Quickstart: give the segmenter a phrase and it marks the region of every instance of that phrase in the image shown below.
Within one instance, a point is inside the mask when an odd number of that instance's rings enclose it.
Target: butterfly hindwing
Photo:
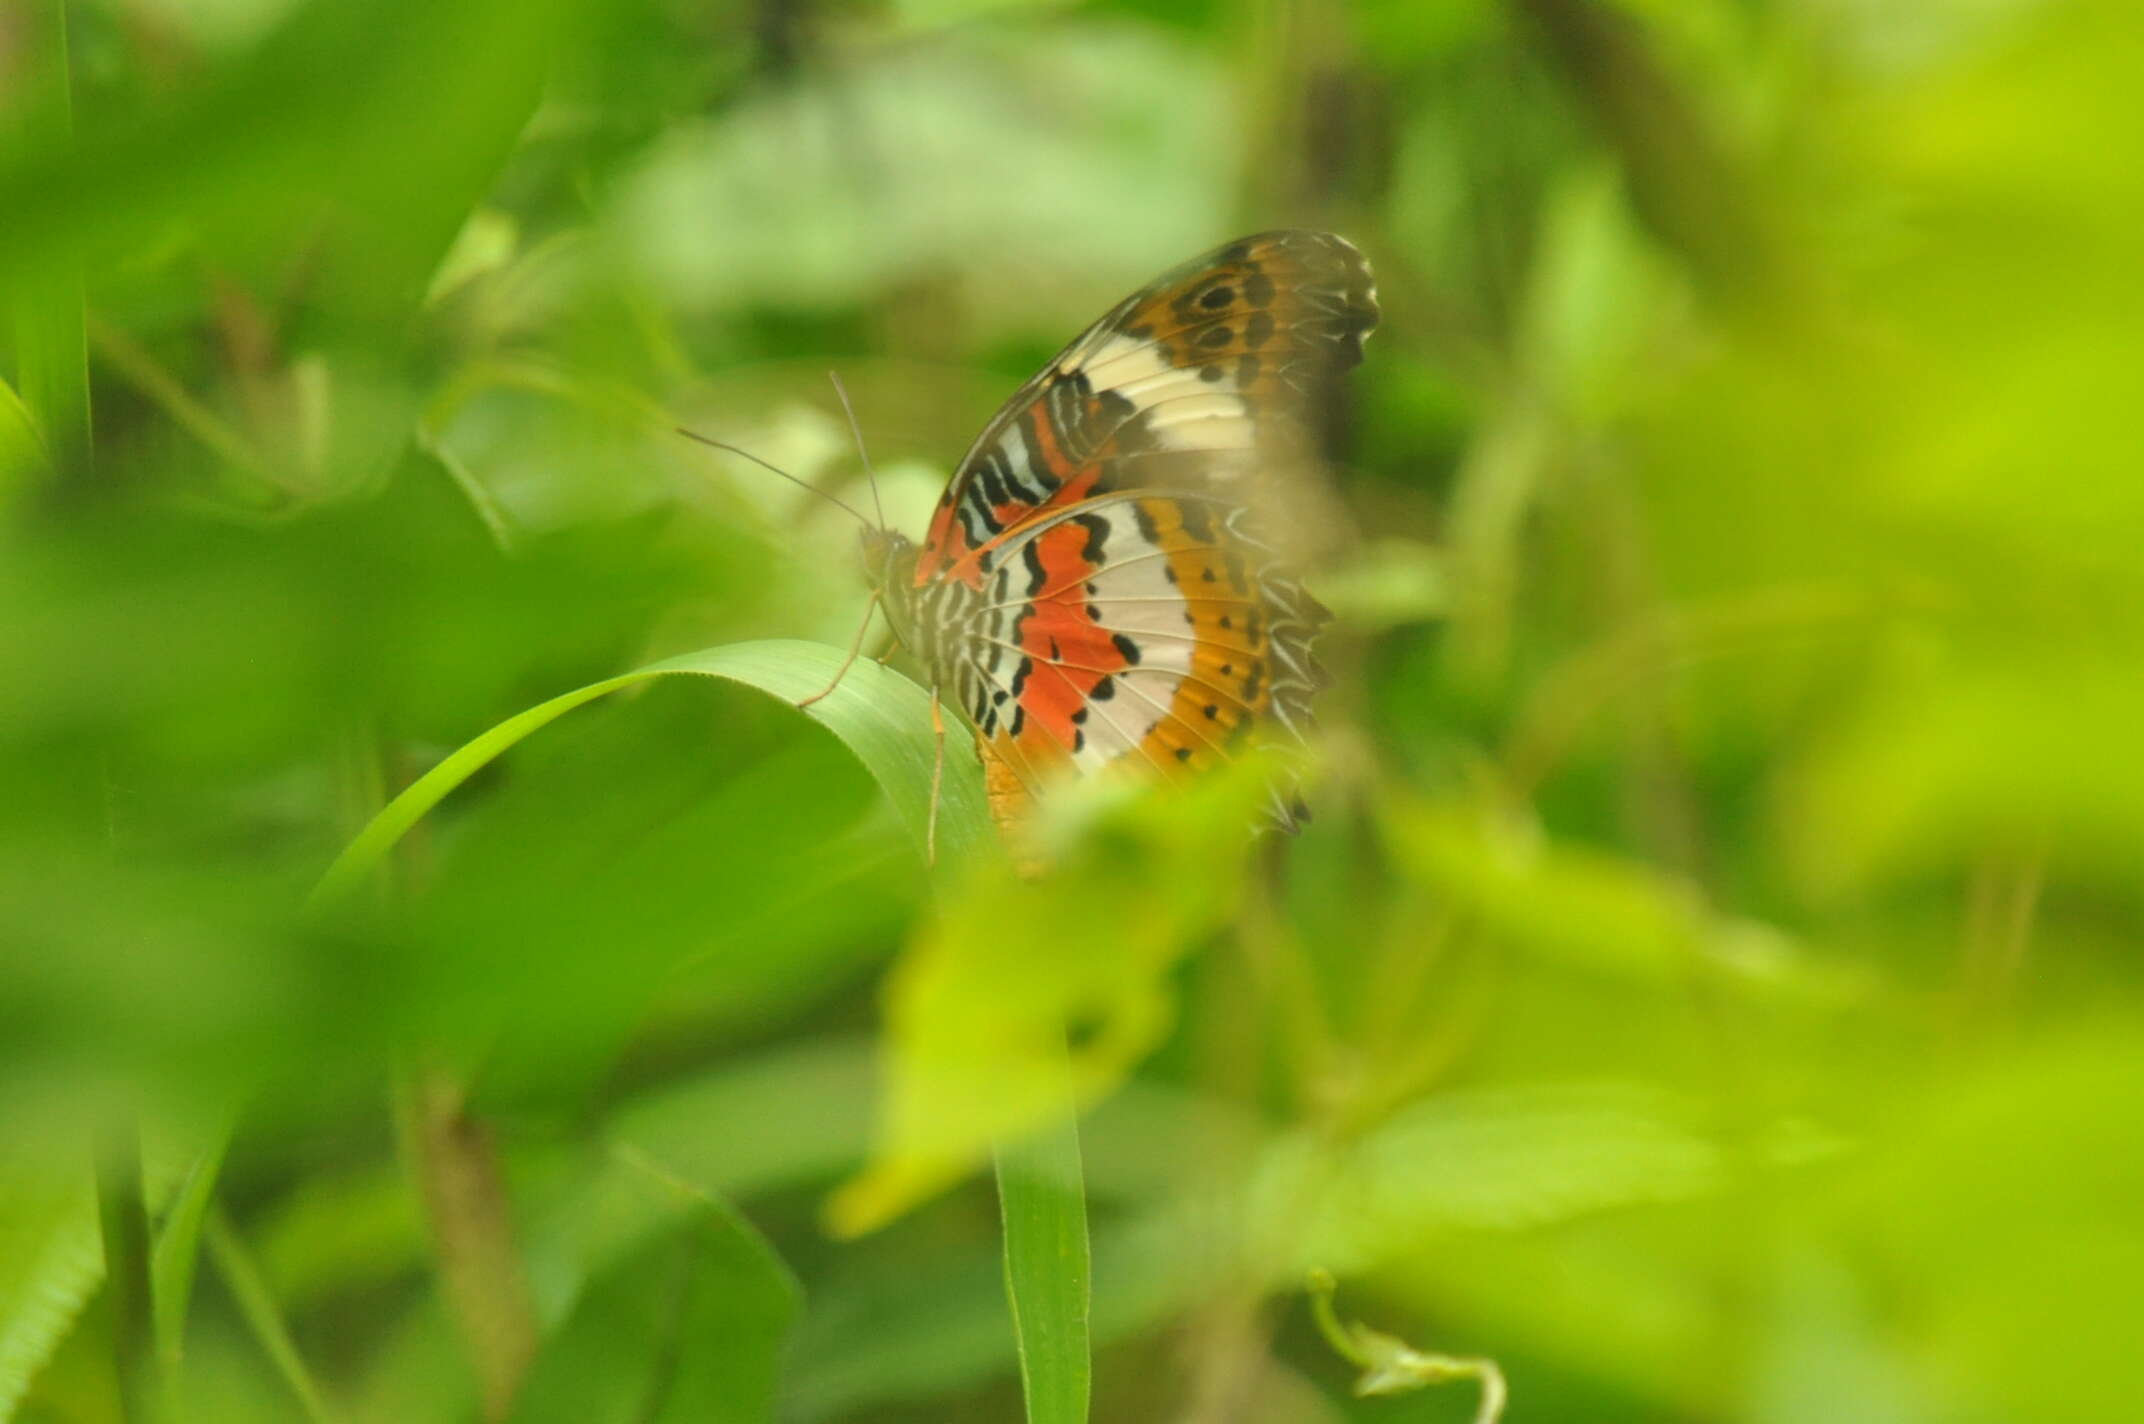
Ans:
[[[1263,726],[1298,735],[1318,678],[1309,645],[1324,612],[1272,559],[1248,528],[1244,506],[1222,495],[1124,494],[1084,501],[1035,520],[990,547],[978,560],[984,591],[947,643],[960,660],[951,681],[979,740],[1000,814],[1057,773],[1097,771],[1122,761],[1172,780],[1222,761]],[[1278,818],[1292,819],[1283,801]]]
[[[1220,491],[1242,486],[1307,456],[1315,444],[1315,427],[1339,376],[1360,360],[1361,343],[1378,318],[1368,265],[1351,245],[1327,233],[1282,231],[1242,239],[1176,268],[1121,303],[1060,352],[1001,409],[966,455],[935,512],[917,569],[919,579],[944,575],[975,582],[975,552],[1031,518],[1085,499],[1122,490]]]

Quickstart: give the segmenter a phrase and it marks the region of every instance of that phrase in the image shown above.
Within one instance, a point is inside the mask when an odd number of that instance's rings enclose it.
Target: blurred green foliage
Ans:
[[[1954,1424],[2127,1418],[2144,1272],[2144,757],[2144,482],[2134,477],[2144,20],[2127,0],[1093,0],[0,0],[0,1218],[0,1419],[1005,1421],[1023,1407],[986,1155],[1069,1090],[1081,1101],[1097,1420],[1247,1424],[1469,1418],[1468,1386],[1363,1401],[1302,1300],[1307,1271],[1341,1274],[1346,1313],[1422,1351],[1495,1358],[1523,1420]],[[672,430],[704,429],[853,498],[867,497],[824,371],[851,388],[894,521],[911,532],[993,405],[1067,336],[1153,272],[1240,231],[1328,226],[1370,254],[1385,306],[1333,473],[1363,538],[1311,580],[1337,611],[1312,825],[1283,847],[1231,839],[1244,787],[1068,808],[1063,871],[1035,886],[918,853],[914,799],[778,700],[703,678],[662,678],[576,712],[480,770],[400,840],[362,894],[308,916],[311,887],[374,813],[458,746],[544,700],[675,654],[769,638],[845,646],[865,596],[844,517]],[[920,714],[892,675],[854,689],[911,752]],[[1014,1230],[1023,1282],[1043,1281],[1061,1237]]]

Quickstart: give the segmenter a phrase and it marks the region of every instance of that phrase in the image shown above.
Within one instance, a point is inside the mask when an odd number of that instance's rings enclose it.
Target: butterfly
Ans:
[[[995,414],[960,463],[920,542],[867,522],[863,548],[876,602],[924,672],[942,745],[939,701],[950,700],[973,729],[993,815],[1017,845],[1037,795],[1054,779],[1127,765],[1169,780],[1200,773],[1252,742],[1299,743],[1310,726],[1310,700],[1325,680],[1312,648],[1328,613],[1289,571],[1283,536],[1288,492],[1316,460],[1320,422],[1378,318],[1373,279],[1361,252],[1334,234],[1287,229],[1241,238],[1171,270],[1119,303],[1057,354]],[[1270,819],[1291,831],[1305,814],[1291,783],[1275,787]]]

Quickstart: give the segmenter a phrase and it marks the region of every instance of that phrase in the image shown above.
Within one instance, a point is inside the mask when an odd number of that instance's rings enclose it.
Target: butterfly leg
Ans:
[[[810,706],[833,692],[857,658],[874,614],[877,610],[880,595],[875,592],[867,603],[864,616],[860,622],[844,659],[829,682],[817,692],[795,703],[796,708],[802,709]]]
[[[926,864],[935,866],[935,837],[945,755],[945,731],[938,688],[934,685],[931,692],[930,713],[935,745],[926,833]]]

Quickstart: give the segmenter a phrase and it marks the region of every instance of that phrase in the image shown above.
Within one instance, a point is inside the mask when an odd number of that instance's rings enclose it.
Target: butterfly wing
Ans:
[[[1022,820],[1029,797],[1053,776],[1128,763],[1169,779],[1211,767],[1261,732],[1299,739],[1320,677],[1310,646],[1325,611],[1280,567],[1256,533],[1247,506],[1223,494],[1124,494],[1088,499],[1031,520],[985,550],[977,561],[984,583],[943,642],[956,661],[950,686],[977,733],[994,808],[1007,826]],[[1276,797],[1275,820],[1292,827],[1298,813],[1291,793]]]
[[[933,672],[975,726],[994,811],[1016,838],[1033,793],[1053,776],[1131,763],[1167,779],[1197,773],[1256,736],[1301,737],[1321,675],[1310,646],[1327,613],[1288,573],[1273,536],[1297,466],[1314,461],[1319,426],[1378,316],[1371,277],[1361,253],[1332,234],[1284,230],[1242,239],[1176,268],[1118,305],[1058,354],[985,427],[939,503],[903,601],[919,614]],[[1301,813],[1290,786],[1276,790],[1273,819],[1289,828]]]
[[[1378,320],[1373,281],[1361,253],[1336,235],[1305,231],[1279,231],[1241,239],[1186,263],[1124,300],[1061,351],[1000,410],[967,453],[936,510],[917,565],[918,583],[941,576],[976,582],[978,551],[1031,519],[1095,496],[1132,489],[1253,494],[1252,488],[1314,453],[1317,424],[1330,406],[1339,376],[1360,361],[1362,341]]]

